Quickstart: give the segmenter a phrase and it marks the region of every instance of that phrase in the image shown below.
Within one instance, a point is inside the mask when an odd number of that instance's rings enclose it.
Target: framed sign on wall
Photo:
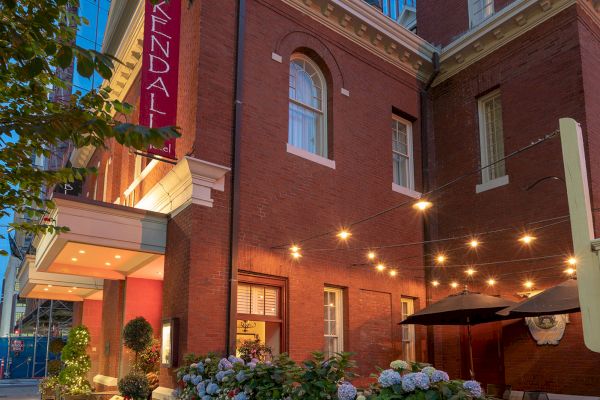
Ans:
[[[178,354],[177,349],[178,327],[178,318],[170,318],[162,321],[161,334],[161,366],[169,368],[177,367]]]

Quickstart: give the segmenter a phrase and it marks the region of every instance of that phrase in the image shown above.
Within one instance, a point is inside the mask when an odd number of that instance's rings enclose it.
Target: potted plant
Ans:
[[[64,395],[64,399],[69,400],[82,399],[86,399],[91,391],[91,386],[87,378],[87,374],[91,366],[90,357],[85,353],[90,341],[90,335],[88,329],[84,326],[79,326],[71,329],[66,344],[62,350],[61,359],[64,364],[64,368],[60,373],[58,378],[59,382],[63,387]]]
[[[148,380],[145,374],[137,371],[133,371],[127,375],[118,382],[118,388],[121,395],[128,400],[147,400],[151,392]]]
[[[56,399],[59,397],[57,392],[58,392],[60,386],[59,381],[57,376],[48,376],[48,377],[41,379],[39,383],[39,388],[40,396],[42,400]]]
[[[149,322],[143,317],[136,317],[128,322],[123,329],[123,342],[126,347],[135,352],[135,356],[134,367],[138,365],[138,358],[140,353],[152,345],[153,337],[153,329]]]

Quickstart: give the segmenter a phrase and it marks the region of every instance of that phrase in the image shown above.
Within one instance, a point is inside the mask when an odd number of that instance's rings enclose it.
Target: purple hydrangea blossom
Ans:
[[[347,382],[343,382],[342,384],[338,386],[338,388],[337,395],[339,400],[353,400],[355,399],[357,394],[357,390],[351,383]]]
[[[429,389],[430,381],[428,375],[422,372],[418,372],[414,374],[414,378],[415,382],[417,388],[424,390],[425,390]]]
[[[415,377],[415,373],[410,373],[408,374],[403,376],[401,381],[402,387],[402,389],[406,392],[410,392],[414,391],[417,387],[417,385]]]
[[[467,390],[473,397],[479,398],[483,396],[483,391],[479,382],[472,380],[468,380],[463,383],[463,388]]]
[[[433,376],[431,375],[437,370],[433,367],[429,366],[422,368],[421,372],[426,374],[429,377]]]
[[[431,382],[435,383],[440,382],[445,382],[449,381],[449,375],[444,371],[438,370],[436,370],[432,373],[431,378]]]
[[[212,395],[217,393],[219,389],[219,386],[215,383],[209,383],[206,388],[206,392],[208,395]]]
[[[206,393],[206,386],[204,382],[200,382],[196,387],[197,391],[199,396],[204,396]]]
[[[185,374],[187,375],[184,375],[182,379],[184,383],[188,383],[191,379],[191,376],[189,374]]]
[[[244,371],[242,370],[243,371],[239,371],[236,376],[236,380],[239,382],[242,382],[246,380],[247,378],[247,377]]]
[[[392,386],[396,384],[401,384],[402,382],[402,378],[398,372],[391,369],[386,370],[382,371],[378,379],[379,384],[383,387],[388,387]]]
[[[233,365],[228,359],[224,358],[220,360],[218,364],[218,369],[221,370],[227,370],[233,368]]]
[[[236,357],[232,355],[228,357],[228,361],[232,364],[238,364],[245,365],[245,363],[243,360],[243,359]]]
[[[234,400],[248,400],[248,398],[245,392],[241,392],[237,394],[236,394],[234,398]]]

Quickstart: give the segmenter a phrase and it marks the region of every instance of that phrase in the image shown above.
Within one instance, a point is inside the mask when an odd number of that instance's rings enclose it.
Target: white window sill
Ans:
[[[394,183],[392,183],[392,191],[417,199],[419,199],[420,198],[422,194],[421,193]]]
[[[509,183],[509,178],[508,174],[503,176],[481,184],[476,185],[476,193],[480,193],[496,188],[506,185]]]
[[[327,167],[335,170],[335,161],[318,155],[297,147],[292,145],[288,143],[287,146],[287,152],[316,163]]]

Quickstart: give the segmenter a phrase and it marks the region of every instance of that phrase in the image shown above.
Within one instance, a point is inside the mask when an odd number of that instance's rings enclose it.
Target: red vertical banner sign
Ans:
[[[176,125],[177,107],[179,50],[181,0],[155,1],[145,0],[145,11],[143,45],[143,57],[141,75],[141,88],[139,121],[140,125],[157,128]],[[163,147],[149,146],[148,153],[172,159],[176,158],[175,149],[175,138],[166,140]]]

